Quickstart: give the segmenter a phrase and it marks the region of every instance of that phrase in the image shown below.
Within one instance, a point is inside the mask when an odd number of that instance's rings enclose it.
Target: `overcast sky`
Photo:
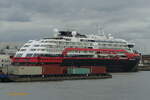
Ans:
[[[52,36],[54,28],[68,28],[75,29],[83,33],[89,33],[87,34],[93,33],[97,34],[97,25],[100,25],[104,29],[106,33],[111,33],[114,37],[123,38],[129,41],[136,43],[136,48],[145,53],[150,53],[150,24],[150,0],[0,0],[0,41],[26,41],[32,39],[38,39],[44,37]]]

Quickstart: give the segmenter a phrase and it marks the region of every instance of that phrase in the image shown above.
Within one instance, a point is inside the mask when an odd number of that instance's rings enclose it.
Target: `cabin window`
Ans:
[[[39,57],[40,54],[34,54],[33,57]]]
[[[19,51],[26,51],[26,49],[22,49]]]
[[[27,54],[26,57],[32,57],[33,54]]]
[[[45,45],[41,45],[41,47],[45,47]]]
[[[39,45],[34,45],[34,47],[39,47]]]
[[[24,45],[24,47],[29,47],[31,45]]]
[[[31,51],[36,51],[36,49],[31,49]]]
[[[92,49],[94,47],[89,47],[87,48]]]
[[[41,51],[46,51],[46,49],[41,49]]]

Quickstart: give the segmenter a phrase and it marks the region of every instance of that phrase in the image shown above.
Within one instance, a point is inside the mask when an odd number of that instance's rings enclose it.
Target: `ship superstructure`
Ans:
[[[117,49],[115,50],[121,49],[125,50],[129,52],[133,52],[132,47],[133,49],[134,45],[133,43],[129,43],[126,41],[122,39],[115,39],[111,36],[107,36],[103,35],[100,36],[96,35],[82,35],[74,31],[73,32],[65,31],[59,31],[59,35],[58,33],[54,38],[45,38],[38,40],[30,40],[26,43],[24,45],[16,54],[15,57],[33,57],[44,56],[42,57],[60,56],[62,52],[65,48],[82,48],[99,49]],[[75,52],[71,52],[68,54],[77,55],[93,55],[94,52],[90,51],[89,52],[87,51],[78,52],[73,51]]]

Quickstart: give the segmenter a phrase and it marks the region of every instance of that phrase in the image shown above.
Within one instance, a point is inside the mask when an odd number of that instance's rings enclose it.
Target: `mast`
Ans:
[[[101,35],[105,36],[104,30],[99,24],[98,26],[98,34]]]

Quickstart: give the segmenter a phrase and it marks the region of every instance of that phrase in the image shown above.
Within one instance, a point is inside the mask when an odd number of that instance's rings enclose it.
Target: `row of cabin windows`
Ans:
[[[97,44],[100,46],[107,46],[110,47],[108,46],[112,47],[110,46],[119,47],[129,47],[127,45],[117,44]]]
[[[120,42],[120,41],[84,40],[84,39],[82,39],[80,40],[81,42],[92,42],[93,43],[93,42],[105,42],[105,43],[126,43],[126,42]],[[48,40],[42,40],[41,43],[57,43],[57,42],[65,42],[65,41],[48,41]],[[71,42],[71,41],[68,41]],[[70,39],[69,39],[70,40]]]
[[[76,45],[76,47],[80,46],[78,47],[83,46],[90,46],[87,44],[82,45],[84,44],[77,45],[69,44],[65,44],[59,45],[61,44],[57,45],[34,45],[34,47],[46,47],[50,48],[59,47],[61,46],[65,48],[67,45],[67,47],[70,46],[75,47]],[[23,47],[30,47],[28,46],[24,45],[26,46]],[[23,49],[22,51],[24,51]]]
[[[72,45],[67,44],[69,45],[63,45],[65,44],[59,45],[60,44],[56,45],[34,45],[34,47],[44,47],[53,48],[58,47],[56,48],[63,47],[65,48],[69,46],[74,47],[79,47],[83,46],[82,47],[86,45],[87,46],[89,46],[89,44],[85,44],[83,45],[84,44],[76,45],[75,46],[71,44]],[[123,45],[119,44],[121,45],[117,44],[98,44],[101,48],[101,46],[105,46],[110,47],[108,46],[112,47],[110,46],[119,47],[129,47],[127,45]],[[23,51],[24,51],[24,50],[23,49]]]
[[[85,46],[85,45],[88,46],[93,46],[93,44],[92,43],[88,43],[84,42],[85,43],[81,42],[60,42],[56,45],[64,45],[77,46],[82,46],[80,45]]]
[[[63,55],[59,54],[35,54],[29,53],[31,54],[27,54],[26,57],[61,57]],[[89,56],[89,57],[94,55],[73,55],[69,54],[66,56],[73,57],[77,57],[81,56],[79,57]]]
[[[81,42],[77,42],[65,41],[58,41],[48,40],[50,41],[46,40],[41,40],[41,43],[52,43],[65,44],[63,43],[68,44],[72,43],[70,44],[74,43],[78,45],[81,45],[82,43],[91,44],[92,46],[93,42],[101,43],[104,44],[102,43],[113,44],[126,44],[126,42],[114,41],[108,41],[94,40],[82,40],[81,38]],[[33,42],[31,41],[27,42],[29,43]],[[24,45],[28,47],[30,45]]]
[[[45,51],[45,49],[30,49],[30,51]],[[19,51],[26,51],[26,49],[22,49]]]
[[[57,45],[94,45],[92,43],[82,42],[72,42],[68,41],[70,42],[62,41],[44,41],[41,43],[55,43]]]
[[[88,48],[92,49],[94,47],[85,47],[79,46],[81,47],[77,47],[69,46],[71,47],[67,46],[69,47],[64,47],[60,46],[62,47],[49,48],[43,49],[30,49],[30,51],[49,51],[47,52],[53,51],[53,52],[57,51],[61,52],[60,51],[64,50],[64,48]],[[98,47],[101,49],[109,49],[107,48],[112,49],[124,49],[129,50],[129,48],[125,48],[124,46],[124,48],[122,47],[118,48],[114,47],[115,48],[111,47],[103,48],[105,47]],[[22,49],[19,51],[26,51],[26,49]]]
[[[49,49],[54,49],[58,50],[56,49],[63,50],[65,48],[91,48],[92,49],[94,47],[89,47],[77,46],[53,46],[52,48],[44,49],[37,49],[33,48],[35,49],[30,49],[30,51],[44,51],[48,50],[49,52]],[[26,51],[26,49],[22,49],[19,51]]]
[[[60,57],[62,55],[60,54],[34,54],[30,53],[25,56],[27,57]]]
[[[46,41],[42,40],[41,43],[57,43],[59,41]]]
[[[36,54],[30,53],[25,56],[27,57],[38,57],[38,56],[42,57],[46,56],[47,57],[56,57],[62,55],[60,54]],[[72,53],[93,53],[93,51],[71,51],[73,52],[69,52]],[[20,53],[15,56],[17,57],[22,57],[22,55],[24,54]],[[56,50],[53,51],[56,52]]]
[[[63,55],[59,54],[34,54],[30,53],[25,56],[27,57],[61,57]],[[69,54],[66,56],[73,57],[88,57],[86,56],[90,57],[93,57],[95,55],[75,55]],[[114,57],[116,55],[112,56],[113,55],[107,55],[107,57]],[[102,56],[106,57],[103,55],[96,55],[99,57],[104,57]],[[125,56],[122,55],[119,57],[127,57],[124,55]]]
[[[42,49],[43,51],[54,52],[62,52],[62,50],[58,49]],[[94,51],[71,51],[68,53],[94,53]],[[31,53],[30,53],[25,56],[27,57],[32,57],[32,56],[36,57],[38,55],[39,57],[39,54],[34,54],[34,55]],[[20,57],[24,54],[20,53],[16,55],[16,57]],[[121,52],[119,53],[123,53],[125,52]],[[120,49],[122,48],[117,48]],[[105,49],[104,47],[103,49]],[[127,51],[128,53],[128,50]],[[100,53],[100,52],[99,51],[99,53]],[[50,55],[51,55],[51,54],[50,53]]]
[[[86,44],[88,43],[81,44],[77,44],[74,42],[75,43],[71,43],[65,44],[65,43],[54,45],[34,45],[34,47],[45,47],[52,48],[57,47],[57,48],[62,46],[63,47],[65,48],[69,46],[69,45],[73,47],[78,47],[87,45],[85,46],[87,46],[91,45],[89,46],[94,46],[91,44]],[[100,46],[105,46],[110,47],[108,46],[112,47],[110,46],[119,47],[129,47],[127,45],[115,44],[97,44]],[[24,47],[29,47],[29,45],[25,45]],[[20,50],[23,51],[25,51],[25,49]]]
[[[114,43],[125,43],[127,42],[115,41],[108,41],[96,40],[86,40],[82,39],[79,41],[90,42],[101,42]]]

